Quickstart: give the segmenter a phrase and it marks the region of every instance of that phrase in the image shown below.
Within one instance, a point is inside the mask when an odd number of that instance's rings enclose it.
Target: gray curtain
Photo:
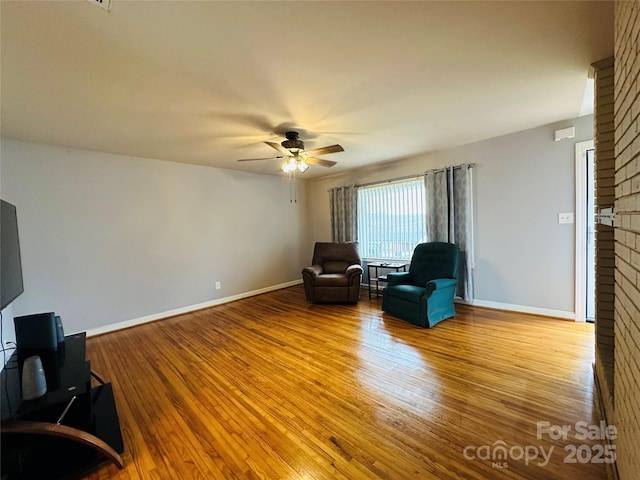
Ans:
[[[332,240],[334,242],[348,242],[357,241],[357,188],[353,185],[340,187],[329,189]]]
[[[471,189],[471,165],[462,165],[438,170],[433,170],[425,173],[425,180],[427,208],[427,238],[431,241],[438,241],[458,244],[461,252],[459,264],[457,295],[467,301],[473,300],[472,253],[473,243],[472,230]]]

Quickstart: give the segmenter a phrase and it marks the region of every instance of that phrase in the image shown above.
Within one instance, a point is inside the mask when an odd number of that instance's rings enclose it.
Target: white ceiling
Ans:
[[[590,64],[613,54],[613,1],[407,2],[131,1],[111,0],[110,13],[86,0],[68,1],[1,1],[1,128],[4,137],[69,146],[128,155],[264,173],[278,174],[279,161],[237,162],[240,158],[268,157],[278,153],[263,141],[281,141],[284,130],[299,129],[308,149],[339,143],[346,151],[322,157],[339,163],[330,169],[314,165],[303,175],[313,177],[480,140],[579,116]]]

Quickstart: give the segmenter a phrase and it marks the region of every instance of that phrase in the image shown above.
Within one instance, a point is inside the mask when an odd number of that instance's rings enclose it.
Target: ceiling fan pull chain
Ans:
[[[297,191],[296,178],[296,174],[295,170],[288,172],[289,178],[290,202],[291,203],[297,203]]]
[[[290,172],[288,173],[289,179],[289,187],[290,199],[290,203],[293,203],[293,189],[292,172]]]

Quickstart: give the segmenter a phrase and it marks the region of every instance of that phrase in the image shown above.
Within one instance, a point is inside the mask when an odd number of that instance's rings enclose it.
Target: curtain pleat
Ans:
[[[329,189],[332,238],[332,242],[348,242],[357,241],[357,195],[355,186],[346,186]]]
[[[449,242],[448,220],[449,216],[449,209],[447,189],[447,181],[446,172],[439,170],[433,170],[425,173],[426,209],[425,213],[428,227],[427,234],[429,241]]]
[[[473,266],[472,239],[471,180],[470,182],[471,165],[461,165],[456,167],[448,167],[444,169],[426,172],[425,177],[427,208],[426,212],[429,228],[428,233],[429,241],[437,241],[455,243],[460,249],[460,253],[457,294],[466,301],[471,301],[473,297],[473,283],[472,270]]]

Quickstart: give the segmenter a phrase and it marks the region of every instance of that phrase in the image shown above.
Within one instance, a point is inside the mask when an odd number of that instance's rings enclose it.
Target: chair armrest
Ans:
[[[442,279],[435,279],[428,282],[426,288],[426,295],[431,295],[435,290],[439,289],[443,289],[449,287],[455,287],[457,283],[456,279],[444,278]]]
[[[318,277],[323,271],[322,267],[319,265],[311,265],[313,266],[308,266],[303,268],[302,273],[304,275],[308,275],[312,278],[314,279]]]
[[[411,277],[410,272],[391,272],[387,274],[387,286],[399,285],[404,284],[411,284]]]
[[[363,268],[360,266],[362,265],[355,264],[351,265],[346,269],[345,274],[347,277],[351,277],[355,276],[360,275],[363,273]]]

